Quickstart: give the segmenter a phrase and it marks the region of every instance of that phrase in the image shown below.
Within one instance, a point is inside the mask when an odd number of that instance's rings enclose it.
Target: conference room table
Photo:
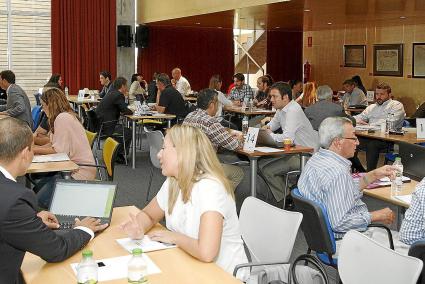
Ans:
[[[159,268],[161,272],[157,274],[147,275],[148,283],[154,284],[158,283],[213,284],[213,283],[230,284],[242,283],[231,275],[223,270],[214,263],[204,263],[194,258],[179,248],[174,248],[149,252],[146,254]],[[27,252],[21,267],[26,283],[37,284],[53,283],[70,284],[78,283],[76,277],[70,265],[72,263],[79,263],[82,257],[80,251],[68,259],[60,263],[47,263],[39,257]],[[102,259],[129,255],[129,253],[114,240],[126,237],[125,233],[119,228],[119,224],[129,219],[129,213],[135,214],[140,210],[132,206],[114,208],[110,226],[103,232],[99,234],[85,247],[93,251],[94,258],[98,260]],[[104,283],[127,283],[127,278],[101,282]],[[165,229],[161,226],[157,225],[150,231]]]
[[[167,128],[171,128],[171,120],[175,119],[176,117],[175,115],[169,114],[165,114],[157,113],[159,114],[149,115],[136,116],[134,115],[124,115],[127,119],[131,120],[132,124],[132,169],[136,169],[136,142],[135,144],[136,138],[136,122],[141,121],[143,124],[143,120],[147,119],[154,120],[160,120],[164,119],[167,120]]]
[[[354,133],[359,137],[360,137],[372,139],[377,139],[385,141],[397,143],[400,142],[405,142],[414,144],[415,143],[420,143],[425,142],[425,139],[421,139],[417,138],[417,136],[416,131],[412,132],[413,131],[408,131],[403,134],[405,135],[386,134],[379,131],[379,130],[374,132],[362,131],[358,131],[358,130]]]
[[[386,187],[381,187],[370,189],[364,189],[363,193],[367,196],[398,206],[402,207],[406,209],[411,205],[407,203],[393,197],[392,198],[391,191],[391,186],[384,186]],[[407,195],[412,194],[415,190],[416,185],[420,182],[413,180],[409,181],[411,182],[403,183],[403,186],[402,191],[398,194],[401,195]]]
[[[300,168],[302,172],[306,163],[307,154],[313,153],[314,149],[309,147],[299,146],[298,145],[289,149],[291,150],[284,150],[283,148],[279,148],[280,152],[261,152],[256,150],[252,152],[245,151],[242,149],[236,150],[237,153],[245,156],[249,158],[250,164],[250,184],[251,196],[255,197],[256,195],[257,174],[258,166],[258,159],[264,157],[276,157],[288,155],[295,155],[295,154],[300,156]]]
[[[248,108],[244,108],[237,106],[231,106],[229,107],[224,105],[223,110],[230,113],[240,114],[248,116],[264,115],[266,116],[270,115],[274,115],[276,111],[274,110],[270,110],[266,109],[258,108],[255,107],[250,109]]]
[[[77,164],[70,160],[66,161],[51,162],[35,163],[31,163],[30,167],[28,168],[26,173],[29,174],[37,173],[58,172],[63,172],[65,176],[70,176],[71,172],[78,169],[79,167]]]
[[[77,106],[78,110],[78,115],[80,119],[82,118],[81,113],[81,108],[83,104],[98,104],[100,101],[100,97],[98,96],[93,96],[89,98],[85,98],[82,100],[78,100],[78,96],[68,96],[67,99],[69,102]]]

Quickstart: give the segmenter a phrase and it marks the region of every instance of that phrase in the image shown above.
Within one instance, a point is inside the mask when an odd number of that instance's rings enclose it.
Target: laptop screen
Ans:
[[[88,216],[100,218],[109,218],[112,210],[116,189],[116,184],[108,183],[65,181],[57,181],[56,186],[50,207],[50,212],[59,215],[82,216]]]

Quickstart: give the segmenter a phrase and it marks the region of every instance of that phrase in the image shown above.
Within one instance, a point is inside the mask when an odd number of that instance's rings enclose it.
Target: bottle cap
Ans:
[[[401,161],[401,157],[396,157],[395,160],[397,161]]]
[[[135,255],[141,255],[143,252],[144,251],[140,248],[136,248],[132,250],[132,254]]]
[[[83,257],[92,257],[93,256],[93,252],[90,250],[84,250],[82,253]]]

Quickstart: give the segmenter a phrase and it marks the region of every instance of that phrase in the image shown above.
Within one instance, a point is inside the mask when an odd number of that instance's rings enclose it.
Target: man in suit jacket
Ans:
[[[347,117],[341,105],[332,102],[332,96],[333,92],[331,88],[326,85],[322,85],[324,86],[319,86],[317,90],[317,94],[318,102],[306,108],[304,111],[307,117],[310,121],[312,125],[314,130],[318,131],[320,125],[323,120],[329,117]]]
[[[32,130],[33,122],[31,112],[31,108],[29,100],[26,94],[21,87],[15,84],[15,74],[9,70],[4,71],[0,72],[0,87],[6,90],[7,96],[7,101],[6,105],[0,105],[0,111],[9,116],[14,117],[27,122]]]
[[[10,117],[0,120],[0,168],[0,283],[24,283],[20,269],[24,255],[27,251],[39,256],[47,262],[60,262],[71,256],[87,244],[94,236],[94,232],[105,229],[107,225],[99,225],[100,221],[93,218],[86,218],[82,220],[76,220],[74,229],[58,235],[51,229],[60,227],[56,218],[52,213],[44,211],[37,213],[36,198],[33,192],[16,182],[16,177],[24,175],[32,161],[33,155],[32,147],[33,141],[32,131],[25,122]]]
[[[100,123],[104,123],[110,121],[116,121],[112,123],[106,123],[102,128],[102,135],[111,136],[118,140],[122,144],[122,138],[117,136],[113,137],[115,133],[122,136],[122,130],[121,125],[117,126],[117,121],[120,117],[121,114],[127,115],[131,115],[133,113],[127,106],[125,102],[125,95],[128,91],[127,84],[127,80],[122,77],[118,77],[112,84],[111,88],[105,96],[100,102],[97,107],[95,112]],[[126,153],[128,153],[132,135],[130,130],[128,128],[124,128],[124,137],[126,145]],[[123,149],[120,149],[117,162],[123,162],[124,158],[123,156],[124,154]]]

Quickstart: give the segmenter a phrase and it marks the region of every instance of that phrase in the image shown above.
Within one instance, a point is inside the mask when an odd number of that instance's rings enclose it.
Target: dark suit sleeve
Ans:
[[[14,247],[23,251],[27,251],[39,256],[47,262],[59,262],[64,260],[71,256],[84,247],[89,241],[91,237],[89,234],[81,230],[75,229],[61,235],[57,234],[46,226],[41,219],[36,216],[36,213],[27,200],[34,198],[29,190],[23,197],[19,198],[9,211],[7,216],[1,225],[2,236],[5,242]]]
[[[117,98],[115,100],[115,104],[118,108],[122,114],[126,115],[130,115],[134,113],[129,109],[128,108],[125,102],[125,100],[123,96],[121,95],[117,95]]]

